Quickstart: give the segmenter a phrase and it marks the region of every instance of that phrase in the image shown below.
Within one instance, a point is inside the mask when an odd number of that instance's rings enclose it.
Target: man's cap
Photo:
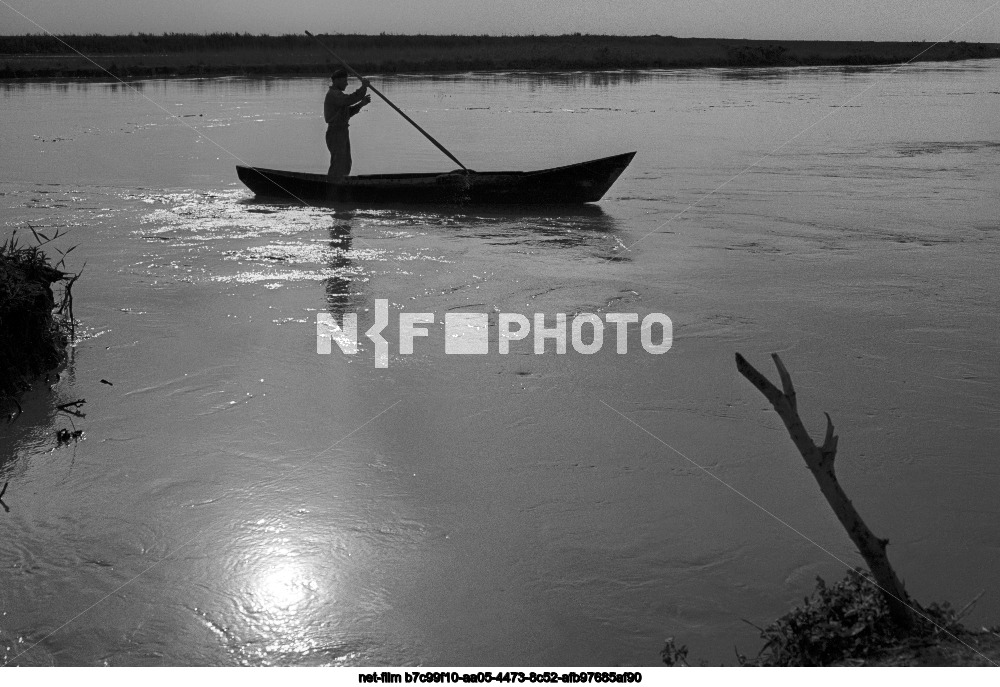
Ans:
[[[338,68],[333,71],[331,77],[333,81],[340,78],[347,78],[348,74],[347,70],[343,68]]]

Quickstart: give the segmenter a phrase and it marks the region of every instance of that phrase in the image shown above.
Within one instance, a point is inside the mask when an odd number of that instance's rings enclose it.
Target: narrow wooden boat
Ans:
[[[333,184],[326,175],[237,166],[239,179],[259,197],[310,202],[339,202],[371,205],[403,203],[538,204],[569,204],[595,202],[600,200],[633,159],[636,152],[632,152],[571,165],[530,172],[471,172],[388,174],[349,176]]]

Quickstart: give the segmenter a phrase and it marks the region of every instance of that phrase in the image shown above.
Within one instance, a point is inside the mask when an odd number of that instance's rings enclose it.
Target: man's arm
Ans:
[[[368,97],[367,93],[370,83],[366,78],[361,78],[362,86],[347,96],[348,104],[353,105],[360,103],[364,98]],[[370,103],[370,96],[369,101]]]
[[[352,117],[360,112],[363,107],[371,102],[371,98],[370,95],[365,95],[358,104],[353,105],[349,109],[349,117]]]

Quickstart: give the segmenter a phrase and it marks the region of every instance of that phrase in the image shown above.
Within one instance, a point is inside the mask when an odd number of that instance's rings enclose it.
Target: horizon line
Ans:
[[[353,33],[333,32],[329,33],[316,33],[317,36],[375,38],[380,37],[435,38],[618,38],[655,38],[681,40],[768,41],[821,43],[941,43],[930,39],[912,40],[893,39],[889,40],[855,39],[763,38],[708,36],[679,36],[671,34],[610,34],[576,32],[559,34],[551,33],[496,34],[488,33],[398,33],[390,32],[368,33]],[[172,31],[158,32],[132,31],[127,33],[102,33],[98,32],[80,33],[0,33],[0,38],[32,38],[58,36],[65,37],[101,37],[106,38],[146,36],[153,37],[196,36],[200,37],[223,36],[236,36],[278,38],[306,36],[305,32],[299,33],[258,33],[231,31],[194,32],[184,31]],[[944,43],[967,43],[1000,45],[1000,41],[949,40]]]

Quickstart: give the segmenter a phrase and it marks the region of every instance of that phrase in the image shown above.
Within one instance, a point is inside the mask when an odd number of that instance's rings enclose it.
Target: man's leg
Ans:
[[[347,130],[338,130],[328,129],[326,137],[327,145],[331,155],[331,161],[328,176],[332,179],[337,179],[342,178],[349,173],[352,164],[350,153],[349,135]]]
[[[344,173],[345,176],[349,174],[352,167],[352,160],[349,130],[345,130],[344,135],[344,158],[345,162]]]

